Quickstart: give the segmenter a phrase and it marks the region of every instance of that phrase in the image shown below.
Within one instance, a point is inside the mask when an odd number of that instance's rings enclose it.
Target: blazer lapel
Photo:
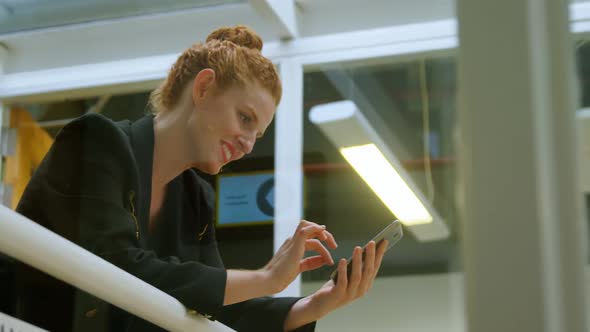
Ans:
[[[131,129],[130,142],[136,159],[139,176],[139,191],[135,196],[135,203],[137,207],[137,216],[140,221],[140,227],[144,240],[148,237],[149,213],[150,209],[152,172],[154,141],[153,115],[146,115],[132,124]]]

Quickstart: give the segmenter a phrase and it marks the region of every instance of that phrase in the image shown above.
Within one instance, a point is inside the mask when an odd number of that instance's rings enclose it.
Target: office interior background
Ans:
[[[247,216],[229,226],[218,223],[218,243],[226,267],[253,269],[263,266],[301,218],[325,224],[340,244],[331,254],[336,258],[348,258],[354,246],[363,244],[396,217],[339,153],[338,148],[308,116],[315,107],[345,100],[352,101],[372,125],[420,195],[436,213],[439,226],[404,225],[405,237],[386,254],[378,277],[368,295],[318,322],[317,331],[588,331],[588,221],[586,209],[590,206],[590,115],[590,43],[590,2],[554,0],[525,1],[423,0],[174,0],[170,1],[58,0],[0,0],[0,106],[2,113],[2,203],[13,209],[32,172],[60,129],[69,121],[88,112],[98,112],[114,120],[137,119],[145,114],[149,93],[165,76],[170,65],[185,47],[204,40],[209,32],[220,26],[249,25],[265,39],[263,53],[275,62],[283,79],[283,99],[274,122],[251,154],[208,179],[221,196],[223,179],[264,174],[274,178],[274,187],[267,198],[275,214],[269,217]],[[285,291],[286,295],[309,295],[327,281],[332,270],[328,267],[305,273]],[[422,239],[422,227],[434,235]],[[12,305],[5,299],[0,310]]]

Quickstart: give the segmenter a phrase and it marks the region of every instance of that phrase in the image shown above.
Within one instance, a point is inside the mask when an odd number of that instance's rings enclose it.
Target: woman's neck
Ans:
[[[163,191],[166,185],[185,170],[190,168],[191,163],[188,158],[185,133],[186,129],[183,111],[179,109],[159,113],[154,119],[154,146],[152,176],[152,190]]]

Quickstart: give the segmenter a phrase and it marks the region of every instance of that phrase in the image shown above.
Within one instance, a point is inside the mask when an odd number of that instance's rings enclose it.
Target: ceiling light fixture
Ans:
[[[354,102],[346,100],[314,106],[311,110],[309,116],[310,121],[319,127],[322,131],[339,150],[342,155],[385,205],[420,241],[429,241],[443,239],[449,237],[449,229],[433,207],[412,180],[393,153],[373,128]]]

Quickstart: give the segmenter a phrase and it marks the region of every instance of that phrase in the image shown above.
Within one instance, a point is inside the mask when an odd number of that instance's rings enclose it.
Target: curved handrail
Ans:
[[[202,317],[191,314],[186,309],[179,301],[167,294],[62,237],[4,206],[0,206],[0,252],[19,260],[72,285],[170,331],[201,331],[226,332],[234,330],[218,322],[212,322]]]

